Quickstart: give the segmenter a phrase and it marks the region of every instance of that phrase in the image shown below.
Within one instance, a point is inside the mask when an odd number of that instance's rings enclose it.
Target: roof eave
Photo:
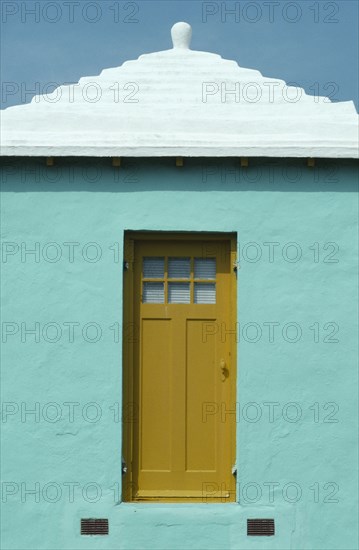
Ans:
[[[357,144],[349,143],[347,144],[317,145],[280,145],[270,146],[266,145],[250,146],[227,146],[223,147],[209,146],[180,146],[176,147],[154,146],[119,147],[114,145],[102,146],[47,146],[6,145],[0,148],[0,157],[85,157],[102,158],[121,157],[144,158],[174,157],[201,158],[252,157],[279,158],[336,158],[359,159],[359,150]]]

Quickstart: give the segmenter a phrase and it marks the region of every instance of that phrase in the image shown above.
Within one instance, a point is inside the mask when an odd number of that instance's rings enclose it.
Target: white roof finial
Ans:
[[[179,22],[172,26],[171,33],[173,44],[173,48],[185,49],[189,49],[190,44],[192,35],[192,30],[191,26],[187,23],[183,22]]]

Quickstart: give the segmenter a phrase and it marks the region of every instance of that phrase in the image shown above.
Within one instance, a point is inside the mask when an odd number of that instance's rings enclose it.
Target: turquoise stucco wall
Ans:
[[[4,161],[2,176],[2,364],[2,548],[7,549],[218,549],[354,549],[358,548],[357,519],[357,332],[357,165],[351,161],[318,161],[316,170],[307,168],[304,161],[253,161],[248,169],[239,170],[234,160],[207,161],[187,160],[184,168],[175,168],[173,159],[125,161],[122,169],[111,168],[108,161],[64,160],[47,169],[43,160]],[[120,504],[121,406],[121,343],[123,235],[125,229],[176,231],[235,231],[238,235],[240,268],[238,274],[238,400],[237,433],[238,504],[194,505]],[[246,536],[246,519],[253,517],[274,517],[276,522],[276,537],[260,538]],[[79,528],[80,517],[109,517],[110,536],[80,537]]]

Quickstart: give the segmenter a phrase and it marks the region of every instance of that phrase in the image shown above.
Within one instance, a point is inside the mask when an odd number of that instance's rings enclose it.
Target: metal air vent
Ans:
[[[81,535],[109,535],[109,524],[108,519],[98,519],[91,518],[87,519],[81,519]]]
[[[247,519],[247,536],[275,536],[275,528],[274,519]]]

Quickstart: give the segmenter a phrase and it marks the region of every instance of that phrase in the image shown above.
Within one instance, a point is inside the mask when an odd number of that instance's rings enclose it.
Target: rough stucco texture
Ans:
[[[2,386],[2,548],[7,549],[218,549],[357,549],[357,488],[356,423],[357,372],[356,319],[357,296],[355,252],[357,248],[356,165],[350,161],[319,162],[313,170],[302,161],[280,162],[253,161],[248,169],[239,169],[234,161],[185,161],[184,168],[175,168],[173,160],[124,161],[122,169],[111,168],[110,161],[64,161],[48,169],[42,160],[4,162],[2,180],[3,245]],[[176,231],[237,231],[239,247],[238,294],[239,341],[238,345],[237,430],[238,504],[120,504],[121,462],[121,356],[123,236],[126,229]],[[275,537],[246,537],[246,518],[275,518]],[[81,537],[80,518],[109,518],[110,536]],[[26,250],[38,248],[36,254],[24,254]]]

